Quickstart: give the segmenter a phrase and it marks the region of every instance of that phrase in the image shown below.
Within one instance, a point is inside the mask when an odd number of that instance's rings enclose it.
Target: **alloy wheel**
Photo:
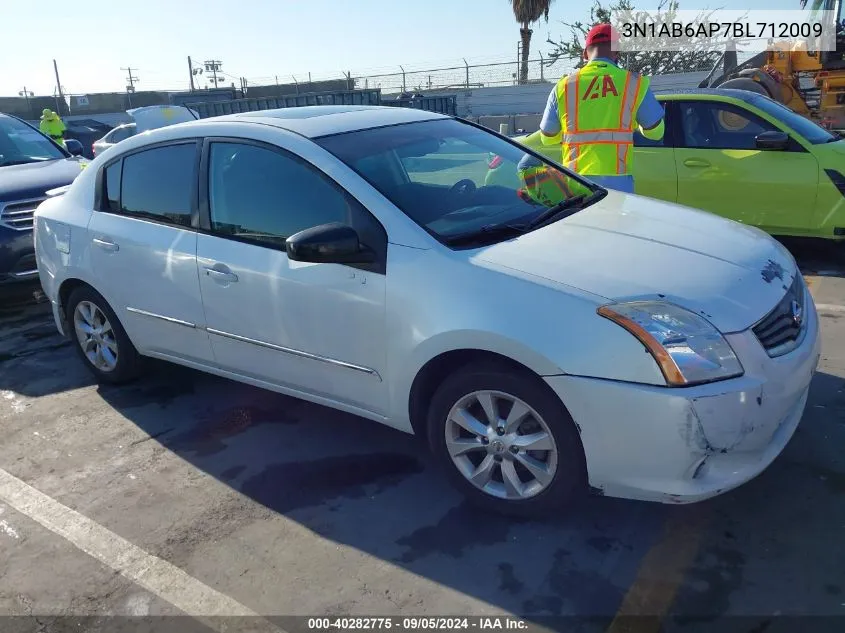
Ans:
[[[445,428],[446,448],[454,464],[466,479],[482,491],[496,497],[511,500],[527,499],[535,496],[552,484],[558,465],[558,450],[549,426],[535,410],[519,398],[500,391],[485,390],[471,393],[461,398],[450,410]]]
[[[116,368],[118,360],[118,347],[113,329],[106,316],[95,304],[89,301],[81,301],[77,306],[74,312],[74,324],[77,340],[84,354],[94,367],[103,372],[111,372]]]

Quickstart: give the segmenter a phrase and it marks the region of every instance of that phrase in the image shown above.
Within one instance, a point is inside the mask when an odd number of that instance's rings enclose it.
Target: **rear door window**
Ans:
[[[191,142],[157,147],[128,155],[122,159],[122,170],[114,169],[116,164],[107,167],[105,175],[106,196],[104,201],[109,210],[115,205],[121,214],[184,227],[191,227],[197,181],[197,143]],[[120,180],[120,192],[119,207],[114,197],[114,188]]]

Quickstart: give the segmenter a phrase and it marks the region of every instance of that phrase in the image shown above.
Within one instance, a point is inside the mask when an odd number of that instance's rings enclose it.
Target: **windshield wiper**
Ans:
[[[531,231],[573,214],[593,202],[604,197],[607,193],[602,188],[587,196],[581,194],[563,201],[554,206],[547,209],[535,218],[527,222],[518,224],[495,224],[487,225],[475,230],[451,236],[445,240],[448,245],[468,244],[485,241],[489,239],[512,234],[520,235]]]
[[[445,240],[448,245],[464,245],[476,243],[482,243],[489,239],[494,239],[504,235],[519,235],[525,233],[527,229],[525,224],[492,224],[483,226],[481,228],[447,237]]]
[[[581,194],[565,200],[547,209],[527,224],[526,227],[528,230],[537,228],[548,222],[565,217],[564,212],[569,215],[575,212],[581,208],[585,200],[585,195]]]

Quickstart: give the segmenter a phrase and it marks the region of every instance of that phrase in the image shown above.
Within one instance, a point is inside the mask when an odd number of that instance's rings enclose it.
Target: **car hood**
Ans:
[[[538,277],[596,295],[602,300],[664,299],[705,316],[723,333],[742,331],[753,325],[775,307],[797,273],[795,261],[785,248],[762,231],[701,211],[644,197],[611,191],[603,200],[569,217],[511,240],[479,249],[473,253],[473,263],[513,274]]]
[[[75,157],[20,165],[0,166],[0,201],[8,201],[42,197],[47,190],[70,184],[81,172],[88,161]]]

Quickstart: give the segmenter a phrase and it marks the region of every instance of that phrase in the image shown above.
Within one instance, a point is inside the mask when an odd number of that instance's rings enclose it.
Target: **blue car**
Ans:
[[[0,113],[0,285],[37,279],[38,273],[35,259],[32,234],[34,209],[47,197],[47,191],[71,184],[89,162],[81,157],[83,147],[78,141],[68,140],[68,151],[63,149],[28,123],[13,116]]]

